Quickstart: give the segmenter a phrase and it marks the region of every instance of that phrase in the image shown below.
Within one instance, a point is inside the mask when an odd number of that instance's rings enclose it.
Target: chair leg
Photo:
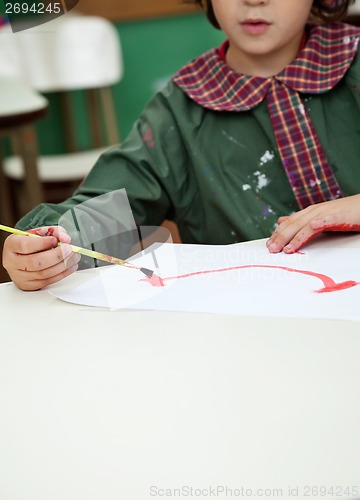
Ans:
[[[75,139],[75,131],[74,122],[71,111],[72,107],[72,99],[70,94],[65,91],[59,92],[61,103],[62,114],[63,124],[63,130],[66,146],[66,150],[69,152],[74,152],[78,150]]]
[[[20,128],[17,134],[17,143],[18,151],[23,160],[24,168],[24,179],[26,194],[26,211],[30,210],[44,201],[43,187],[38,174],[38,167],[37,163],[38,157],[38,151],[35,128],[33,125],[27,125]]]
[[[96,93],[94,89],[86,89],[86,95],[88,103],[89,114],[90,118],[90,123],[92,138],[93,143],[96,148],[100,148],[103,144],[101,126],[101,121],[98,117],[99,115],[97,109],[98,106]]]
[[[107,87],[99,89],[99,94],[100,104],[102,108],[104,120],[108,143],[111,145],[119,144],[120,140],[120,135],[115,112],[115,107],[111,89],[112,88]]]
[[[3,171],[2,159],[3,159],[2,149],[0,143],[0,220],[2,224],[6,225],[13,226],[15,222],[15,216],[12,203],[12,200],[10,196],[10,190],[9,181],[5,175]]]

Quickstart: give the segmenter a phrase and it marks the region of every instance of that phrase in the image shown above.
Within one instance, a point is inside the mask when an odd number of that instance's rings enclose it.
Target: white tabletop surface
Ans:
[[[0,285],[0,500],[141,500],[153,498],[308,498],[360,498],[360,322],[276,319],[198,314],[116,311],[89,308],[61,302],[44,291],[24,293],[11,284]],[[360,246],[360,235],[343,240],[345,245]]]

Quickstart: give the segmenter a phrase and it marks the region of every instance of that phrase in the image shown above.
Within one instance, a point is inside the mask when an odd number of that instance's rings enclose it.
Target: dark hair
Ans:
[[[349,7],[356,0],[332,0],[330,3],[329,0],[314,0],[311,12],[312,16],[316,19],[329,22],[339,20],[346,14]],[[213,9],[211,0],[183,0],[184,3],[189,3],[196,4],[205,10],[208,18],[212,25],[218,29],[220,28]]]

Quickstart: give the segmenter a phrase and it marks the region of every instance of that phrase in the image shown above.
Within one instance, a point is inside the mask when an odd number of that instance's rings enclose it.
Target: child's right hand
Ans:
[[[72,274],[78,267],[78,263],[80,259],[80,255],[73,253],[69,245],[71,238],[61,226],[56,226],[52,227],[44,227],[28,231],[43,237],[36,238],[20,235],[11,235],[5,239],[3,251],[3,265],[12,280],[20,289],[28,291],[37,290],[56,282]],[[58,242],[64,243],[60,246],[57,246]]]

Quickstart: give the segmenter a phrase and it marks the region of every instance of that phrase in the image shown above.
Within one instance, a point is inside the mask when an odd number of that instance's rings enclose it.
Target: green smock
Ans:
[[[56,225],[61,215],[76,205],[92,198],[125,187],[136,223],[140,226],[157,226],[169,218],[177,223],[182,241],[186,243],[226,244],[267,237],[275,230],[278,217],[296,212],[298,207],[280,159],[265,100],[249,111],[235,112],[215,111],[201,107],[188,97],[174,82],[170,81],[165,88],[154,96],[134,126],[127,139],[101,156],[91,171],[71,198],[60,204],[41,204],[20,220],[16,226],[24,230],[46,225]],[[301,99],[309,114],[330,165],[345,196],[360,193],[360,62],[358,54],[343,79],[330,91],[315,95],[301,95]]]

